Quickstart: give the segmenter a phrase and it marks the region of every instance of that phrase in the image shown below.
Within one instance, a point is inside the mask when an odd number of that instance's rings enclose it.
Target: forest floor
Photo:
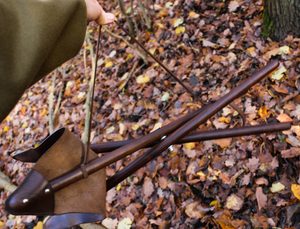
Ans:
[[[200,100],[207,103],[219,98],[273,58],[281,61],[278,70],[256,85],[245,95],[234,101],[236,106],[244,113],[246,125],[291,121],[300,122],[300,39],[289,36],[284,41],[276,42],[262,38],[262,0],[236,0],[230,1],[212,0],[178,1],[158,1],[152,5],[149,18],[153,24],[153,31],[142,26],[142,15],[140,9],[136,9],[135,21],[138,28],[137,37],[148,49],[162,60],[181,80],[198,94],[197,100],[193,98],[161,68],[149,58],[145,64],[135,46],[125,41],[130,39],[115,25],[109,26],[103,36],[95,96],[92,130],[92,142],[96,143],[140,137],[201,106]],[[135,228],[272,228],[300,228],[300,215],[300,125],[294,124],[292,130],[276,133],[175,145],[107,193],[107,218],[103,223],[109,228],[114,228],[118,225],[131,225]],[[7,175],[16,186],[20,184],[32,165],[18,162],[8,156],[9,152],[22,148],[30,148],[49,134],[48,97],[53,77],[53,73],[29,89],[9,116],[0,126],[1,171]],[[55,96],[65,86],[59,116],[59,127],[66,127],[79,136],[83,133],[85,112],[83,107],[89,80],[86,73],[92,71],[89,58],[85,70],[82,49],[79,55],[61,67],[55,82]],[[198,129],[204,130],[232,128],[242,125],[242,116],[228,105]],[[1,225],[16,228],[32,227],[36,222],[35,217],[8,216],[1,208]],[[143,152],[139,152],[107,168],[107,177],[111,176]],[[116,6],[108,2],[106,8],[114,12],[119,19],[123,17]],[[97,36],[94,24],[88,28],[93,43]],[[2,190],[0,201],[2,205],[9,194]]]

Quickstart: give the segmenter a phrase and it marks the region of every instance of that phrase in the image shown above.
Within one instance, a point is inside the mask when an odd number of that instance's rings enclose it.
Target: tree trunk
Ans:
[[[275,40],[281,40],[285,38],[289,34],[300,37],[300,0],[264,0],[264,13],[263,30],[262,34],[266,37],[269,37]]]

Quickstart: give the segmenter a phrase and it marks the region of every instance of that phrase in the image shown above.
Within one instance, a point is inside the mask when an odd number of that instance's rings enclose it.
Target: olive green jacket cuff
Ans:
[[[0,122],[5,118],[15,105],[26,89],[57,67],[77,54],[84,40],[87,20],[86,17],[86,6],[84,0],[0,0]]]

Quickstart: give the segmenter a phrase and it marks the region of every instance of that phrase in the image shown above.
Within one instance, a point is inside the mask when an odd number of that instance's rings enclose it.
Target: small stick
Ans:
[[[188,87],[177,77],[175,75],[172,71],[157,58],[144,47],[140,42],[118,23],[117,24],[125,34],[129,36],[131,39],[133,41],[141,48],[153,59],[168,73],[183,87],[184,87],[186,91],[194,97],[195,95],[193,91]]]
[[[90,146],[91,126],[92,120],[93,102],[95,86],[96,79],[97,73],[97,68],[98,56],[100,45],[100,41],[102,25],[99,25],[98,32],[98,37],[97,41],[95,57],[93,56],[92,55],[93,61],[93,74],[90,82],[90,86],[89,91],[87,95],[86,110],[85,128],[84,131],[83,142],[85,146],[83,157],[82,166],[86,164],[88,160],[88,154]]]

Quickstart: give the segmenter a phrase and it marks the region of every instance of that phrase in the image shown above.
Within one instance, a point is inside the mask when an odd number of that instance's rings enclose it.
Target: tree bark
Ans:
[[[277,41],[282,40],[289,34],[300,37],[300,0],[264,0],[264,12],[263,29],[262,33],[264,37],[269,37]]]

